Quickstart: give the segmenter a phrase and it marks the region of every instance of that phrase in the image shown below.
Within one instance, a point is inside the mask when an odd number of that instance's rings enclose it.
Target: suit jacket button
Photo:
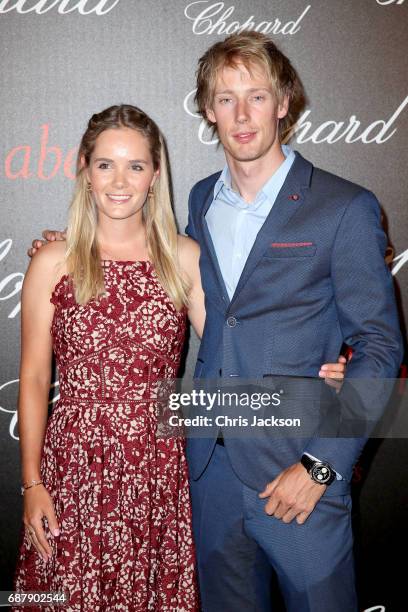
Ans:
[[[227,325],[230,327],[235,327],[237,323],[237,319],[233,316],[229,316],[227,320]]]

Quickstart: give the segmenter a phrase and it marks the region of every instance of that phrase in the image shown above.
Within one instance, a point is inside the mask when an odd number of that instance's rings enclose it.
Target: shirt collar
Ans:
[[[281,145],[282,151],[286,158],[276,171],[264,185],[255,198],[254,203],[258,202],[260,199],[264,199],[265,197],[273,202],[278,194],[295,159],[295,154],[292,148],[287,145]],[[214,198],[216,200],[221,190],[224,188],[234,193],[239,199],[240,197],[238,193],[232,191],[231,184],[231,176],[227,163],[223,169],[220,176],[216,182],[214,188]]]

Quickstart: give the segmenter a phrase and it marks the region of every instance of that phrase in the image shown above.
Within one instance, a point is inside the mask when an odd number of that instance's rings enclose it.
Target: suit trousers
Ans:
[[[226,447],[217,444],[207,467],[199,479],[191,482],[194,534],[196,543],[198,571],[203,612],[271,612],[270,587],[271,572],[275,571],[288,612],[358,612],[355,584],[351,519],[351,500],[349,495],[322,497],[305,523],[299,526],[294,520],[288,525],[264,512],[266,500],[259,499],[258,492],[246,486],[233,471]]]

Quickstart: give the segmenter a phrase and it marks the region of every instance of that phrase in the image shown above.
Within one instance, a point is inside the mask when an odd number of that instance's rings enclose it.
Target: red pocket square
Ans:
[[[295,243],[271,243],[270,247],[277,248],[292,248],[301,247],[312,246],[315,244],[312,242],[297,242]]]

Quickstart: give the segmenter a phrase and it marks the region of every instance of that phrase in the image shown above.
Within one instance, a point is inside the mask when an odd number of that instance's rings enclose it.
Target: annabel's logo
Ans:
[[[21,14],[31,13],[35,13],[39,15],[46,13],[55,8],[59,14],[67,14],[76,11],[82,15],[87,15],[93,13],[98,16],[104,15],[110,12],[121,0],[0,0],[0,15],[14,11]]]

